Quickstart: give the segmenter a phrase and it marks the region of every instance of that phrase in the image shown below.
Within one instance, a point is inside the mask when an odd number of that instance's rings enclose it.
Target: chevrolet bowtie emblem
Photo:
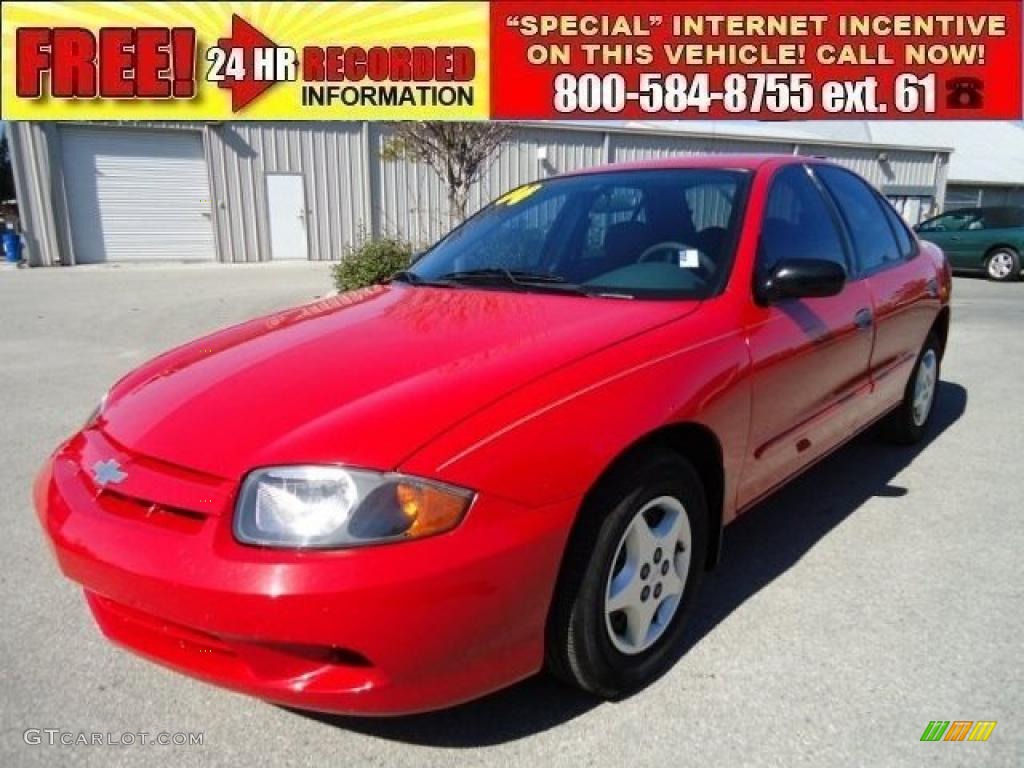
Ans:
[[[106,461],[98,461],[93,465],[92,470],[95,481],[100,485],[104,485],[118,483],[126,478],[127,474],[121,470],[119,463],[114,459],[110,459]]]

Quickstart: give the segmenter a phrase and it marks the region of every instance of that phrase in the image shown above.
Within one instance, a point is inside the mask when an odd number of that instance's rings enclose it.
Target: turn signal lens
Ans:
[[[424,485],[401,482],[395,486],[396,499],[403,513],[410,520],[410,525],[406,532],[406,536],[411,537],[427,536],[449,530],[458,524],[469,505],[471,497],[433,485]]]

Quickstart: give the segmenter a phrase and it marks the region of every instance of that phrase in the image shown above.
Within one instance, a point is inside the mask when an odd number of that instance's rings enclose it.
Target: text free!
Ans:
[[[60,98],[89,98],[99,96],[105,98],[191,98],[195,93],[195,60],[196,34],[193,28],[103,28],[97,34],[83,28],[59,28],[25,27],[16,31],[17,70],[16,94],[22,98],[40,98],[43,94],[43,73],[50,71],[50,95]]]

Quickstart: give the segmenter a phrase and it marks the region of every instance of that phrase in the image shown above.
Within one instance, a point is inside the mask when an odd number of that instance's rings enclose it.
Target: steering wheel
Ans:
[[[677,241],[670,241],[666,240],[654,244],[645,249],[638,258],[638,263],[644,263],[652,261],[668,261],[664,258],[656,259],[651,257],[659,252],[666,251],[675,259],[679,258],[677,253],[687,250],[694,250],[691,246]],[[704,278],[714,273],[715,263],[706,255],[698,249],[698,259],[699,265],[698,269]]]

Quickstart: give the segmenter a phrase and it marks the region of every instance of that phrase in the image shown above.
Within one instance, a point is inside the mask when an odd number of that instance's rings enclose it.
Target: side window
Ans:
[[[868,272],[902,260],[900,250],[876,194],[860,179],[847,171],[829,166],[819,166],[815,171],[834,198],[851,235],[861,269]]]
[[[961,231],[967,229],[969,225],[978,220],[978,215],[976,211],[958,211],[944,214],[924,222],[920,225],[919,230],[925,232],[940,232]]]
[[[880,198],[879,202],[885,214],[891,225],[896,238],[901,256],[905,259],[909,259],[914,254],[914,247],[913,240],[902,217],[896,211],[888,201]]]
[[[830,260],[848,268],[842,240],[826,202],[804,166],[786,166],[775,175],[769,194],[761,229],[758,257],[758,269],[769,271],[780,261],[787,258],[813,258]]]

